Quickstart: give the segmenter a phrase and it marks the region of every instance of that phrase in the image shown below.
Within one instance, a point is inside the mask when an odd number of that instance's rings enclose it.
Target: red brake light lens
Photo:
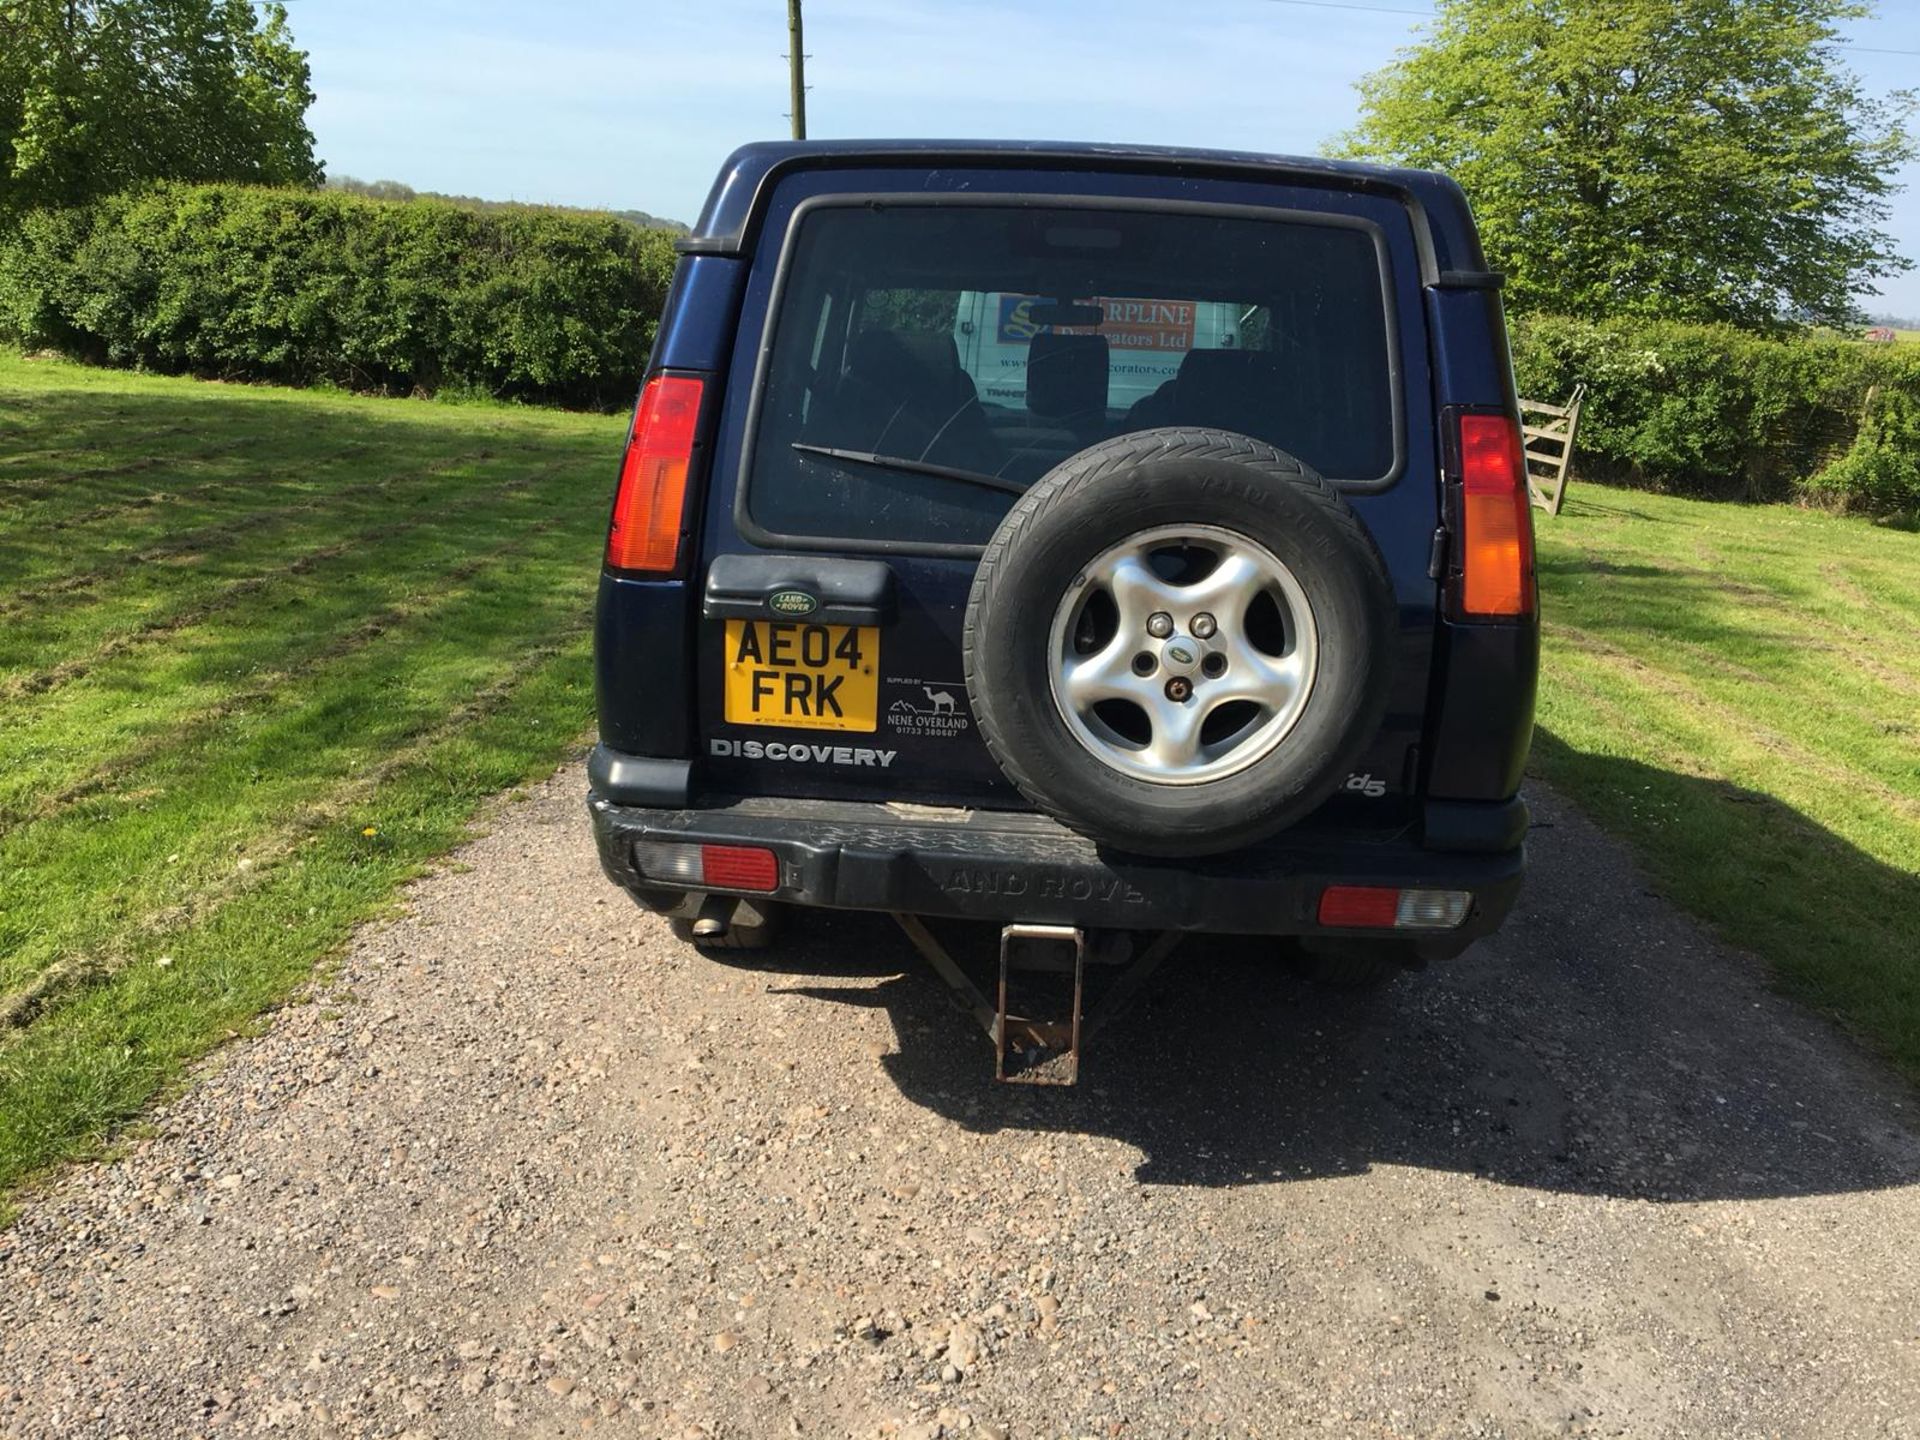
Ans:
[[[606,564],[617,569],[666,574],[677,567],[689,469],[703,389],[702,381],[694,377],[657,375],[648,380],[640,397],[623,462],[607,544]]]
[[[1396,921],[1400,893],[1397,888],[1335,885],[1323,890],[1318,909],[1318,921],[1322,926],[1345,928],[1392,928]]]
[[[775,891],[779,884],[778,862],[773,852],[764,848],[706,845],[701,847],[702,879],[705,884],[725,889],[765,892]]]
[[[1507,415],[1463,413],[1459,420],[1459,449],[1462,480],[1461,610],[1470,617],[1509,618],[1531,614],[1534,607],[1534,567],[1532,523],[1521,436],[1516,423]]]

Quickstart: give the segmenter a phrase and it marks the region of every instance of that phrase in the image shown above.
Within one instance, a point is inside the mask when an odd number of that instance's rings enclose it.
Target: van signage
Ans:
[[[1138,298],[1095,298],[1091,303],[1104,311],[1105,319],[1099,327],[1042,325],[1031,319],[1031,308],[1041,297],[1001,293],[999,300],[998,342],[1005,344],[1026,344],[1041,332],[1068,334],[1100,334],[1114,351],[1158,351],[1183,353],[1194,348],[1197,310],[1195,302]]]

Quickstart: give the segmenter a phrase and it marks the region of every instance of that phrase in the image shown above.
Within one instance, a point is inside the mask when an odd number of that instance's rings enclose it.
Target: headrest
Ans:
[[[1191,380],[1201,384],[1211,383],[1244,384],[1255,378],[1272,379],[1274,355],[1267,351],[1235,349],[1193,349],[1183,357],[1178,372],[1178,379],[1183,386]]]
[[[919,368],[917,359],[908,348],[900,334],[889,330],[867,330],[856,334],[849,343],[846,356],[846,369],[848,373],[870,381],[898,380],[903,366]]]
[[[936,333],[895,331],[901,345],[928,374],[947,380],[961,370],[955,337],[949,332]]]
[[[1105,336],[1041,332],[1031,339],[1026,374],[1026,402],[1028,410],[1036,415],[1055,417],[1105,410],[1108,400],[1109,368],[1109,345]]]
[[[1190,351],[1182,360],[1175,383],[1175,407],[1179,423],[1204,425],[1258,434],[1257,417],[1281,403],[1279,357],[1263,351],[1205,349]]]
[[[930,404],[952,404],[974,396],[973,383],[960,367],[956,344],[950,334],[871,330],[858,333],[849,344],[846,361],[847,375],[877,388],[882,394],[917,397]]]

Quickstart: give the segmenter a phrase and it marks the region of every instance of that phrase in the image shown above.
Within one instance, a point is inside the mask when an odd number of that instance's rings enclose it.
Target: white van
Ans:
[[[1051,305],[1044,297],[1012,293],[962,291],[958,299],[954,335],[961,367],[973,378],[983,404],[1021,407],[1026,404],[1028,351],[1035,336],[1043,333],[1099,335],[1109,346],[1108,410],[1123,412],[1174,377],[1184,356],[1193,349],[1238,349],[1241,342],[1241,308],[1230,303],[1102,296],[1073,305],[1074,310],[1098,308],[1105,316],[1096,324],[1049,324],[1034,318],[1034,311]]]

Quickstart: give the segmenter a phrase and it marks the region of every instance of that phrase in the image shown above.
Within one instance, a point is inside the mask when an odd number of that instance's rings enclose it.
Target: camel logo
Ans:
[[[889,681],[904,692],[887,706],[888,727],[899,735],[929,738],[948,738],[964,733],[971,728],[971,717],[962,699],[963,687],[930,685],[914,680]]]

